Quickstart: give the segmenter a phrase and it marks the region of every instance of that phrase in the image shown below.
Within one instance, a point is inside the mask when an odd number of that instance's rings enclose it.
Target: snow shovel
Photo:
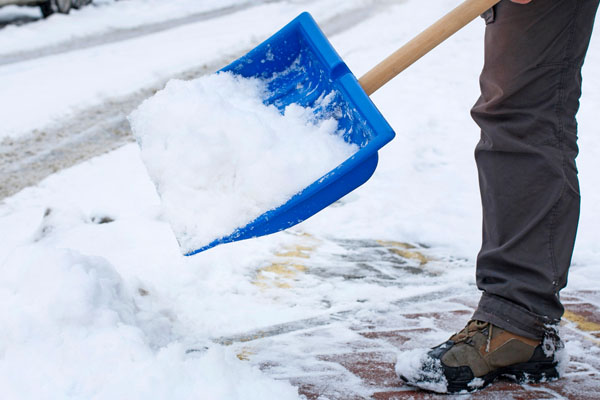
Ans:
[[[340,129],[344,131],[344,140],[358,145],[359,151],[334,169],[295,195],[284,204],[263,214],[245,226],[237,229],[228,236],[217,239],[205,246],[185,254],[192,255],[222,244],[275,233],[300,223],[363,184],[373,175],[378,162],[378,150],[394,138],[395,133],[369,98],[371,94],[446,39],[498,2],[500,0],[467,0],[450,12],[357,80],[329,42],[309,13],[302,13],[278,32],[244,56],[222,69],[246,77],[257,77],[266,81],[271,95],[263,103],[282,109],[293,103],[312,108],[321,96],[334,93],[335,99],[326,106],[314,108],[317,118],[336,118]]]

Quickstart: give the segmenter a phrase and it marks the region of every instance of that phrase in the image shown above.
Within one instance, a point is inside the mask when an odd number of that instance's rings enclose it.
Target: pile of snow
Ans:
[[[297,390],[288,383],[274,381],[263,375],[258,369],[239,361],[232,350],[216,346],[197,356],[186,356],[186,347],[178,342],[171,331],[172,321],[154,316],[148,320],[139,310],[140,294],[133,294],[115,268],[103,258],[83,255],[73,250],[59,250],[37,244],[18,248],[0,268],[0,314],[3,318],[0,333],[0,397],[7,399],[71,398],[184,399],[297,399]]]
[[[265,82],[255,78],[244,78],[228,73],[218,73],[187,82],[176,80],[169,83],[166,88],[144,102],[130,117],[131,126],[141,148],[143,159],[161,197],[165,216],[171,224],[184,254],[197,249],[246,225],[264,213],[285,203],[294,195],[336,167],[357,151],[358,147],[344,141],[335,119],[315,120],[313,110],[294,104],[288,105],[282,115],[275,106],[262,104],[268,94]]]

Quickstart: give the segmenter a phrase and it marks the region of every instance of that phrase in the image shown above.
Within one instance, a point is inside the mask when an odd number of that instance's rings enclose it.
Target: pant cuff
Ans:
[[[557,325],[559,321],[535,314],[518,305],[498,296],[488,294],[484,292],[480,300],[478,307],[474,313],[472,319],[488,322],[510,332],[533,339],[541,340],[550,326]]]

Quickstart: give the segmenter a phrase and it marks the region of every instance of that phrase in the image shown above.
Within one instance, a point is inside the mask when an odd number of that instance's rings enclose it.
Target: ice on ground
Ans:
[[[265,82],[255,78],[244,78],[228,73],[218,73],[187,82],[176,80],[170,82],[165,89],[143,103],[129,118],[134,133],[140,146],[144,162],[162,200],[164,215],[171,225],[183,252],[188,253],[232,233],[238,228],[243,227],[264,213],[285,203],[293,196],[336,167],[358,150],[358,146],[344,142],[335,119],[315,120],[313,110],[294,104],[287,106],[282,115],[275,106],[262,104],[268,95]]]

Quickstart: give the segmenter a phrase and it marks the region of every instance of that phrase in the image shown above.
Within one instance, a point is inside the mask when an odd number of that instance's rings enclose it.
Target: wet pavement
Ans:
[[[329,282],[338,289],[367,293],[364,299],[356,298],[348,304],[322,294],[323,311],[313,318],[291,322],[250,332],[214,339],[218,343],[234,346],[239,358],[256,366],[269,376],[290,381],[308,399],[334,400],[371,399],[378,400],[452,398],[496,399],[600,399],[600,291],[565,290],[562,298],[567,310],[561,328],[561,336],[565,340],[570,357],[565,376],[557,381],[532,385],[519,385],[507,380],[499,380],[493,385],[475,394],[448,396],[435,395],[405,386],[396,376],[394,368],[398,352],[418,348],[426,348],[437,344],[462,328],[469,319],[476,305],[478,293],[473,284],[465,281],[464,276],[474,271],[468,261],[438,256],[435,251],[418,244],[387,241],[319,239],[306,236],[299,239],[299,243],[279,253],[271,264],[259,268],[251,280],[276,301],[290,301],[288,297],[310,295],[311,287]],[[372,294],[375,286],[384,291],[398,288],[399,295],[386,302]],[[453,271],[458,271],[456,281],[452,279]]]

